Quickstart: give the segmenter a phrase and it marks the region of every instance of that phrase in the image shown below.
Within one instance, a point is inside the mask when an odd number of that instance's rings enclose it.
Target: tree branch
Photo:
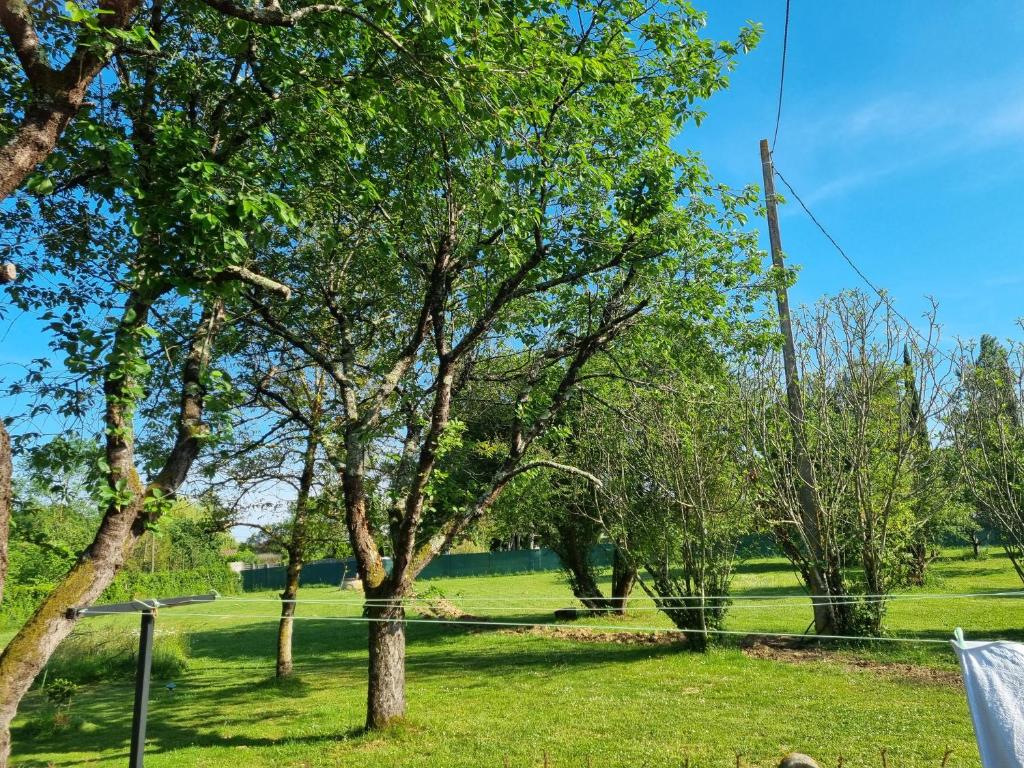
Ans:
[[[183,367],[178,433],[162,469],[146,489],[147,495],[158,489],[166,494],[175,492],[182,483],[198,452],[202,441],[208,435],[208,427],[203,421],[205,389],[203,381],[212,356],[213,345],[225,315],[223,300],[215,299],[205,307]],[[145,522],[145,515],[140,515],[140,524]]]
[[[290,287],[259,274],[241,266],[229,265],[218,272],[215,278],[215,282],[239,281],[260,289],[277,294],[286,300],[290,299],[292,291]]]
[[[229,0],[203,0],[207,5],[225,15],[262,25],[282,27],[293,27],[308,16],[316,14],[335,13],[355,19],[371,29],[383,38],[396,50],[412,58],[405,46],[393,35],[364,14],[350,7],[321,3],[309,5],[286,14],[277,2],[268,3],[262,7],[241,6]]]
[[[587,471],[571,465],[564,464],[550,460],[545,460],[535,460],[521,465],[507,474],[508,479],[532,470],[539,468],[550,468],[563,472],[580,476],[586,479],[595,485],[598,489],[603,488],[603,483],[598,477]]]
[[[9,37],[17,57],[29,81],[35,85],[48,87],[57,73],[45,63],[39,49],[39,39],[35,29],[30,10],[24,0],[0,0],[0,22]]]

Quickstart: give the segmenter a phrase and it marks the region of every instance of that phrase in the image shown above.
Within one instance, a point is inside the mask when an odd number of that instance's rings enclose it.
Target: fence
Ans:
[[[556,553],[549,549],[527,549],[519,550],[461,554],[447,554],[436,557],[422,572],[418,578],[422,580],[453,577],[493,575],[553,571],[561,568],[561,563]],[[350,558],[315,561],[304,565],[301,575],[301,583],[308,586],[316,584],[339,585],[344,577],[352,578],[358,573],[355,560]],[[243,591],[283,589],[285,581],[285,568],[281,566],[252,568],[241,572]],[[606,544],[595,547],[591,554],[592,562],[597,567],[610,566],[612,561],[612,547]],[[385,567],[390,569],[390,561],[385,558]]]

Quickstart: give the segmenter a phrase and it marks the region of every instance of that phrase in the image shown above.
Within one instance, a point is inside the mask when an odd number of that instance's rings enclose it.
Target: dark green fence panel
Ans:
[[[421,573],[419,579],[424,580],[440,578],[510,574],[560,570],[562,564],[556,553],[549,549],[530,549],[479,553],[438,555]],[[324,560],[308,563],[302,568],[301,583],[306,586],[317,584],[340,585],[344,574],[352,578],[357,572],[355,559],[341,560]],[[249,591],[283,589],[285,581],[285,568],[280,566],[248,569],[241,572],[243,590]],[[592,563],[598,567],[611,566],[614,548],[607,544],[596,545],[591,553]],[[390,570],[390,560],[384,564]]]
[[[358,572],[354,558],[347,560],[321,560],[305,564],[301,573],[300,582],[305,585],[340,585],[344,574],[351,578]],[[285,585],[286,568],[280,566],[250,568],[241,572],[243,590],[250,591],[283,589]]]

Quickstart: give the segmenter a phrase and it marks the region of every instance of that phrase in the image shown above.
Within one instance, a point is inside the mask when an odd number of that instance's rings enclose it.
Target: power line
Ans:
[[[780,124],[782,107],[788,43],[788,33],[790,17],[790,0],[786,0],[785,19],[780,78],[775,126],[772,142],[772,150],[774,150],[777,139]]]

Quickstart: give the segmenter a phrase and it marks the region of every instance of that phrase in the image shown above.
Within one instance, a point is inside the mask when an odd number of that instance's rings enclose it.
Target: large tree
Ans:
[[[786,416],[781,362],[776,352],[756,361],[744,379],[751,455],[760,488],[759,498],[762,521],[799,572],[811,596],[818,634],[876,634],[880,631],[888,592],[907,581],[913,547],[936,507],[918,504],[917,495],[933,483],[933,469],[924,428],[938,413],[942,391],[933,333],[920,334],[908,328],[884,299],[870,298],[860,292],[847,292],[822,301],[796,318],[798,363],[803,376],[799,384],[805,412],[801,427],[816,480],[812,489],[818,514],[811,519],[802,514],[801,485],[792,447],[792,424]]]
[[[145,112],[156,94],[163,92],[167,61],[192,73],[193,98],[186,103],[194,119],[203,103],[209,76],[221,77],[221,61],[233,61],[234,79],[256,84],[274,101],[282,99],[282,89],[292,93],[297,82],[315,81],[318,87],[348,86],[354,75],[351,51],[366,32],[383,46],[372,50],[360,74],[376,71],[398,55],[414,66],[417,77],[443,90],[451,84],[444,76],[456,70],[444,45],[431,31],[432,13],[413,7],[314,3],[285,7],[275,0],[254,6],[230,0],[205,0],[205,6],[185,0],[98,0],[94,4],[67,2],[64,14],[55,2],[30,4],[22,0],[0,0],[0,94],[4,96],[0,117],[0,203],[21,189],[44,193],[54,188],[53,179],[32,173],[71,163],[78,171],[60,180],[67,187],[101,184],[116,187],[133,155],[108,141],[111,113],[126,119],[117,106],[135,105],[136,114],[130,116],[142,141],[161,130],[156,111]],[[233,97],[224,96],[208,125],[213,140],[209,160],[232,152],[238,137],[260,131],[268,113],[227,137],[221,127],[241,128],[234,118],[245,111]],[[0,594],[4,582],[10,507],[10,438],[5,424],[0,423]],[[0,284],[14,279],[16,265],[0,261]],[[29,208],[24,195],[4,212],[25,215]],[[446,6],[440,15],[463,18],[463,6]],[[10,254],[22,263],[24,241],[15,240]],[[56,273],[65,278],[76,269],[67,263]],[[269,80],[258,73],[262,66],[274,73]],[[178,39],[170,40],[164,32],[175,28]],[[54,164],[53,154],[59,148],[63,156]],[[421,46],[419,31],[429,28]],[[3,222],[8,234],[13,230],[10,220]],[[141,179],[145,163],[135,169]],[[69,128],[78,134],[68,139]]]
[[[367,726],[380,727],[405,713],[403,601],[421,569],[485,515],[511,479],[533,469],[580,471],[531,453],[536,441],[553,428],[590,362],[662,303],[674,302],[680,314],[706,318],[722,305],[721,290],[746,278],[751,264],[750,239],[738,232],[734,198],[711,185],[698,158],[673,151],[668,144],[694,113],[694,103],[724,85],[724,70],[738,46],[752,43],[754,32],[745,31],[740,44],[716,44],[699,37],[704,18],[686,8],[648,16],[632,2],[548,4],[493,17],[490,23],[512,33],[514,46],[490,31],[472,39],[453,28],[445,31],[457,61],[471,54],[500,67],[482,67],[477,88],[446,97],[408,90],[384,106],[402,119],[369,125],[359,161],[333,165],[330,144],[311,139],[302,145],[323,160],[297,207],[310,213],[303,238],[268,252],[265,269],[286,277],[299,299],[282,308],[252,297],[260,322],[322,368],[339,388],[342,403],[333,440],[324,441],[342,477],[344,515],[368,602],[369,666]],[[477,372],[505,380],[511,418],[495,438],[495,469],[458,505],[439,505],[434,494],[464,431],[455,415]],[[383,533],[372,522],[376,488],[390,517]],[[393,555],[392,571],[384,570],[383,552]]]
[[[210,415],[228,411],[226,377],[213,371],[220,332],[242,283],[282,298],[288,288],[246,268],[247,252],[263,231],[287,220],[287,209],[268,187],[250,187],[267,165],[266,147],[255,139],[254,131],[269,124],[277,101],[264,91],[251,71],[241,76],[246,54],[243,34],[233,56],[210,52],[199,77],[193,59],[140,57],[135,65],[122,62],[119,89],[98,104],[103,119],[77,124],[60,152],[52,153],[33,197],[23,197],[3,212],[8,231],[14,231],[26,277],[10,289],[15,303],[24,310],[42,312],[59,368],[43,357],[16,390],[34,392],[37,398],[29,416],[77,421],[100,434],[104,443],[102,512],[90,544],[0,655],[0,765],[9,753],[8,727],[21,699],[58,644],[74,627],[67,608],[92,603],[111,582],[135,544],[181,486],[200,448],[214,437],[219,425]],[[160,16],[152,25],[158,40],[169,50],[188,49],[202,32],[212,35],[219,30],[208,12],[194,16]]]

